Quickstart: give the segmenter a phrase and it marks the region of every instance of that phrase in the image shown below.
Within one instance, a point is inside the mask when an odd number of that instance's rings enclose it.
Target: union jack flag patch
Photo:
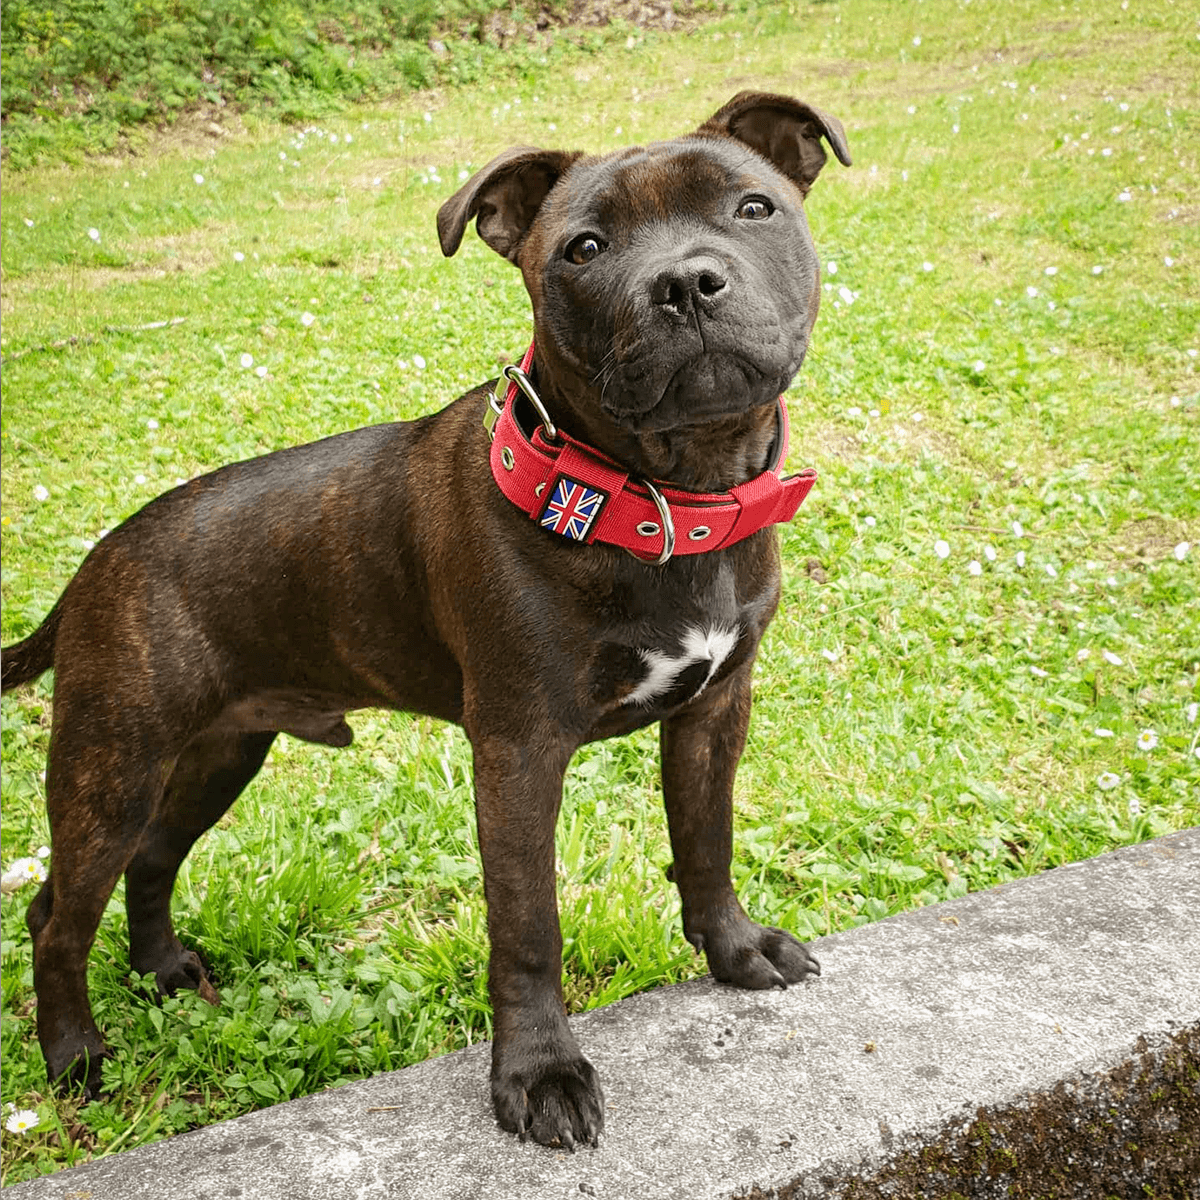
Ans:
[[[607,493],[589,487],[563,474],[556,481],[549,502],[539,518],[539,522],[542,527],[574,540],[584,540],[599,514],[607,498]]]

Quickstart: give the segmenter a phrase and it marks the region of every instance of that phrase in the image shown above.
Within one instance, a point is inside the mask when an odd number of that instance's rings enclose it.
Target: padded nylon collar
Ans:
[[[521,362],[520,374],[508,368],[508,387],[501,398],[502,380],[490,402],[485,424],[492,436],[490,470],[504,496],[549,532],[588,544],[598,542],[623,547],[644,561],[661,563],[674,556],[704,553],[723,549],[772,524],[790,521],[816,481],[817,473],[812,467],[784,479],[779,475],[787,453],[789,422],[784,397],[778,400],[778,430],[770,467],[758,476],[723,493],[693,493],[659,481],[648,484],[599,451],[558,430],[552,439],[548,434],[549,421],[528,434],[515,416],[515,401],[528,384],[526,373],[533,362],[534,347],[532,343]]]

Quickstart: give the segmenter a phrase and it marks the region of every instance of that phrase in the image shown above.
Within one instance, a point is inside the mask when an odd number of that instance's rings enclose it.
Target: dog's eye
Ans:
[[[607,248],[605,243],[594,235],[590,234],[584,234],[574,239],[566,248],[564,256],[571,262],[581,266],[598,257]]]
[[[769,200],[760,196],[753,196],[743,201],[736,213],[737,218],[742,219],[756,221],[766,220],[774,211],[774,207]]]

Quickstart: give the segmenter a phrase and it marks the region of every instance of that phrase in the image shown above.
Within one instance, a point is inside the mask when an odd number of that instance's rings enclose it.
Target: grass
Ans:
[[[792,397],[794,466],[816,465],[822,478],[795,522],[783,531],[784,604],[762,647],[750,744],[739,776],[735,882],[751,913],[810,938],[1189,826],[1199,820],[1200,570],[1197,105],[1200,41],[1185,7],[1160,0],[1103,11],[1083,3],[838,0],[748,7],[681,37],[632,34],[597,58],[582,52],[472,86],[342,116],[304,131],[251,120],[236,139],[166,142],[152,155],[8,175],[3,212],[3,630],[9,642],[36,626],[94,539],[180,477],[344,428],[433,410],[524,347],[528,308],[515,272],[473,240],[453,262],[439,256],[432,217],[463,174],[517,141],[603,149],[686,130],[744,85],[797,93],[845,120],[856,167],[827,166],[808,208],[826,274],[814,349]],[[24,890],[2,902],[3,1102],[38,1112],[37,1128],[2,1138],[5,1183],[487,1038],[485,920],[471,805],[469,748],[459,730],[404,716],[361,713],[353,750],[334,752],[280,739],[258,781],[189,859],[175,896],[177,926],[212,962],[223,1005],[211,1009],[189,994],[155,1007],[129,977],[120,891],[102,925],[90,972],[97,1018],[118,1054],[105,1068],[111,1098],[89,1106],[48,1098],[34,1027]],[[567,997],[578,1010],[703,971],[681,936],[658,788],[655,735],[648,732],[581,752],[570,774],[558,838]],[[48,842],[42,795],[50,678],[3,701],[3,863]]]
[[[432,86],[476,82],[498,67],[511,71],[565,42],[573,46],[601,46],[620,30],[590,31],[561,27],[568,14],[561,0],[538,5],[539,30],[521,8],[501,0],[409,0],[401,6],[370,0],[310,0],[304,5],[259,5],[250,0],[142,0],[132,11],[127,4],[77,0],[7,0],[0,56],[5,164],[16,168],[104,153],[145,151],[158,130],[181,120],[223,133],[223,123],[243,108],[268,111],[276,120],[296,123],[345,111],[349,103]]]

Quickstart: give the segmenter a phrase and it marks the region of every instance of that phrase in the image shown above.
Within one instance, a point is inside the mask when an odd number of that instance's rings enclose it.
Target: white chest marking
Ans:
[[[682,653],[676,656],[656,650],[642,650],[639,655],[648,670],[645,678],[624,700],[625,704],[648,704],[655,698],[668,692],[685,669],[697,663],[708,662],[708,672],[694,694],[699,696],[736,645],[739,635],[736,629],[725,627],[711,627],[706,630],[690,626],[682,637]]]

